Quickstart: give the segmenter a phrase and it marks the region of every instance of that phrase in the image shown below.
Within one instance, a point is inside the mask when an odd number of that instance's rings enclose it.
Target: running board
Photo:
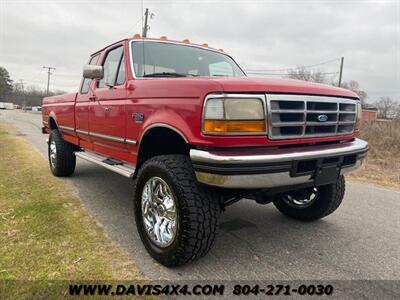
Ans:
[[[90,152],[77,151],[76,153],[75,151],[75,156],[96,164],[101,166],[114,172],[129,178],[133,178],[135,171],[135,167],[136,166],[125,163],[119,164],[113,164],[107,163],[109,159],[108,157],[103,156]]]

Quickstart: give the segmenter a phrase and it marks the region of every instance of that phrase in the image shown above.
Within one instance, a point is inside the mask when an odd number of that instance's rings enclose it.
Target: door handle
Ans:
[[[111,108],[110,107],[106,107],[104,108],[106,112],[112,111],[111,110]]]
[[[97,100],[97,96],[89,96],[89,100],[92,101],[96,101]]]

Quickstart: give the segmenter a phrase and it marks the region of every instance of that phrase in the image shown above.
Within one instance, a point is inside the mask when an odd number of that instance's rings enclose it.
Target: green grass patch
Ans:
[[[108,281],[121,280],[137,280],[142,278],[133,262],[123,250],[104,235],[103,231],[82,207],[80,201],[73,194],[73,187],[64,180],[52,176],[47,163],[32,146],[23,139],[17,136],[10,126],[0,125],[0,279],[3,286],[23,280],[37,281],[38,287],[45,285],[48,280],[104,280]],[[24,297],[22,292],[13,299]]]

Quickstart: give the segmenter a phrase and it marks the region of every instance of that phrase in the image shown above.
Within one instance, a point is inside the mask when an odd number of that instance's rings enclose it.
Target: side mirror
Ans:
[[[92,65],[85,65],[83,68],[83,76],[84,78],[93,79],[102,79],[103,77],[103,68],[102,66]]]

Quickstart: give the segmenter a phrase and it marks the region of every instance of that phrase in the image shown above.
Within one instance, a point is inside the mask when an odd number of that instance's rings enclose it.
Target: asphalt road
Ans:
[[[283,216],[271,205],[260,205],[248,200],[243,200],[229,207],[222,216],[220,230],[213,248],[207,256],[197,262],[183,267],[172,269],[165,268],[152,260],[143,247],[135,228],[132,205],[132,182],[128,179],[82,160],[78,160],[76,171],[73,177],[65,179],[73,184],[84,206],[97,220],[111,238],[127,250],[145,275],[152,279],[217,279],[296,280],[316,279],[330,280],[367,279],[400,279],[400,190],[392,189],[370,184],[355,182],[348,182],[346,194],[343,204],[333,215],[314,223],[303,223],[291,220]],[[19,130],[45,157],[47,152],[45,140],[47,136],[40,134],[40,115],[15,111],[0,111],[0,120],[14,123]]]

